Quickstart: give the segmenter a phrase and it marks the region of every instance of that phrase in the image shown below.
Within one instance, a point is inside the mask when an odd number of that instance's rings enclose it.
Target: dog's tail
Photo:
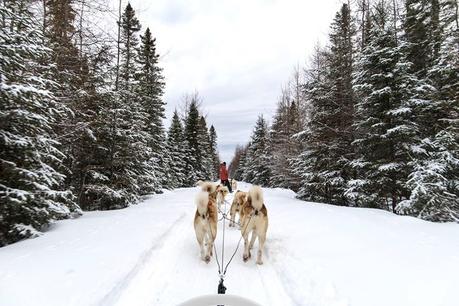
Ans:
[[[197,207],[198,212],[203,215],[203,214],[207,213],[209,199],[209,195],[207,192],[201,191],[196,195],[195,199],[195,203]]]
[[[201,187],[204,182],[202,180],[198,180],[195,184],[195,186]]]
[[[249,198],[250,196],[252,207],[257,210],[261,209],[263,205],[263,195],[261,187],[255,185],[251,187],[248,193]]]

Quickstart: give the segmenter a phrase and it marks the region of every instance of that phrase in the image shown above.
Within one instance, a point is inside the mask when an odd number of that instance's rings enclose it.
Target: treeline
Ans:
[[[94,16],[98,14],[109,14],[103,1],[63,0],[32,1],[28,0],[2,0],[0,7],[0,246],[28,237],[37,235],[53,220],[78,216],[85,210],[120,209],[139,200],[142,195],[160,192],[164,189],[192,185],[196,179],[212,179],[211,165],[218,165],[215,128],[207,129],[205,118],[199,113],[196,101],[191,102],[184,122],[175,115],[168,136],[162,123],[165,118],[165,103],[162,97],[165,84],[155,39],[149,28],[143,29],[131,5],[121,7],[116,25],[118,37],[112,38],[110,33],[99,31]]]
[[[297,73],[282,94],[271,127],[260,115],[248,145],[237,148],[230,172],[238,179],[263,185],[285,187],[296,190],[300,199],[346,206],[379,208],[434,221],[459,221],[459,35],[458,4],[456,0],[437,0],[375,1],[360,0],[351,7],[344,3],[332,22],[327,47],[317,47],[305,71]]]

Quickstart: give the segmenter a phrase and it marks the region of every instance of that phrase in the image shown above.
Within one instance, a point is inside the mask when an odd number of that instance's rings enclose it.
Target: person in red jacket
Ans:
[[[227,187],[230,193],[232,193],[231,185],[229,182],[228,176],[228,172],[226,166],[226,162],[224,162],[220,164],[220,176],[221,184],[222,184]]]

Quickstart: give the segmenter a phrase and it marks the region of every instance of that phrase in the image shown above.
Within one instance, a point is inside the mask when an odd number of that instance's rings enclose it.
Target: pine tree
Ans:
[[[135,92],[136,87],[135,72],[139,70],[136,60],[139,41],[137,36],[140,29],[140,24],[131,5],[128,2],[121,19],[121,53],[120,76],[118,91],[113,107],[114,115],[113,119],[112,142],[110,151],[111,161],[111,169],[110,178],[111,184],[118,194],[118,199],[113,204],[112,208],[124,207],[138,200],[139,195],[159,190],[158,180],[155,176],[153,168],[149,162],[151,151],[147,144],[148,136],[143,127],[146,120],[146,114]]]
[[[317,75],[307,84],[307,95],[309,95],[312,107],[310,120],[307,129],[307,141],[306,148],[302,155],[302,162],[296,162],[297,165],[308,166],[303,176],[299,196],[306,199],[316,200],[339,205],[349,205],[348,200],[345,196],[347,182],[355,176],[349,162],[355,157],[351,144],[354,136],[353,126],[354,114],[354,95],[352,87],[353,57],[353,37],[355,32],[350,12],[348,5],[344,4],[332,23],[330,37],[330,47],[328,51],[319,53],[318,57],[320,66]]]
[[[350,182],[351,191],[347,194],[361,206],[377,207],[394,211],[396,206],[401,199],[406,199],[410,192],[406,189],[405,183],[410,172],[410,153],[417,135],[418,131],[413,121],[418,94],[415,89],[419,84],[417,78],[409,72],[410,63],[405,60],[403,46],[398,46],[394,30],[389,18],[389,13],[384,2],[379,2],[373,13],[371,30],[368,43],[363,51],[359,64],[359,71],[355,76],[355,87],[359,97],[357,108],[358,118],[355,125],[358,135],[355,143],[359,158],[352,162],[358,173],[358,179]]]
[[[407,60],[413,63],[412,70],[420,79],[424,78],[433,62],[438,55],[439,50],[440,38],[439,13],[439,0],[406,0],[405,5],[406,15],[403,26],[405,35]]]
[[[65,176],[57,170],[64,157],[57,147],[59,144],[53,131],[53,127],[63,109],[53,96],[54,82],[47,78],[50,67],[49,62],[50,50],[44,46],[42,37],[30,9],[31,1],[6,1],[0,7],[0,59],[0,115],[2,119],[0,123],[0,194],[0,247],[27,237],[38,235],[40,230],[54,220],[71,217],[72,211],[77,213],[81,210],[73,201],[73,197],[70,191],[61,189]]]
[[[244,181],[262,186],[269,186],[271,174],[270,164],[271,160],[269,149],[269,136],[267,123],[261,114],[257,120],[254,130],[251,137],[251,141],[245,158],[244,173],[243,181]]]
[[[88,84],[88,71],[87,60],[78,50],[73,39],[77,35],[74,25],[76,13],[73,7],[73,0],[45,0],[46,11],[43,17],[46,25],[44,32],[47,42],[52,50],[52,60],[56,64],[50,76],[59,86],[55,89],[55,94],[60,103],[64,104],[68,110],[54,129],[59,136],[61,144],[60,149],[66,156],[63,169],[66,175],[66,186],[79,190],[82,188],[82,170],[84,162],[85,154],[79,156],[79,144],[88,140],[86,136],[91,134],[89,119],[91,115],[86,107],[88,102]]]
[[[89,62],[89,76],[86,91],[88,94],[84,104],[86,109],[86,122],[90,123],[83,133],[78,146],[75,146],[74,155],[77,161],[73,171],[78,174],[80,185],[76,190],[79,205],[85,210],[102,210],[118,207],[114,204],[120,200],[118,190],[110,183],[111,167],[110,159],[107,156],[112,144],[112,115],[111,108],[116,97],[111,81],[113,78],[112,60],[113,58],[108,46],[100,48],[99,52],[90,57]]]
[[[185,156],[187,164],[187,172],[189,176],[187,179],[187,186],[193,186],[197,179],[203,179],[203,173],[201,173],[201,161],[199,142],[199,126],[200,116],[196,100],[192,100],[190,104],[188,114],[186,118],[185,126],[185,130],[184,132],[187,146],[187,151]]]
[[[184,134],[182,125],[177,112],[175,110],[168,133],[167,144],[168,149],[168,153],[170,157],[169,168],[170,173],[169,178],[170,182],[169,183],[171,188],[175,188],[185,186],[186,179],[185,164],[186,164],[185,157],[184,138]]]
[[[236,180],[241,181],[243,180],[245,169],[247,152],[249,144],[245,146],[237,146],[236,149],[235,154],[233,158],[229,167],[230,171],[230,176]]]
[[[210,147],[209,149],[212,167],[210,180],[214,181],[218,179],[219,169],[220,160],[219,157],[217,143],[217,136],[216,131],[213,125],[212,124],[209,130],[209,137]]]
[[[212,156],[210,140],[209,131],[207,128],[207,124],[204,116],[200,116],[198,128],[198,149],[199,151],[198,156],[200,157],[199,170],[200,175],[200,179],[205,180],[210,180],[213,174],[213,160]]]
[[[438,44],[426,44],[432,50],[436,50],[431,67],[426,66],[426,79],[433,88],[429,92],[429,103],[421,103],[417,110],[420,115],[416,118],[419,126],[423,128],[421,134],[422,138],[418,147],[418,154],[413,162],[414,168],[406,185],[412,191],[409,199],[399,204],[398,211],[402,213],[409,214],[425,219],[435,221],[459,221],[459,99],[459,61],[457,55],[459,51],[458,1],[440,1],[438,17],[439,27],[434,23],[427,23],[425,27],[426,32],[436,34]]]
[[[150,180],[154,183],[153,191],[159,191],[161,187],[168,185],[168,160],[166,152],[165,133],[162,120],[165,118],[164,109],[165,104],[162,100],[162,96],[164,91],[164,78],[161,74],[162,70],[158,65],[159,56],[156,52],[155,39],[154,40],[148,27],[142,37],[137,61],[140,68],[136,76],[138,82],[136,85],[136,94],[138,98],[146,120],[144,124],[144,131],[147,137],[146,142],[149,149],[149,158],[148,162],[151,164],[156,181]]]
[[[331,86],[327,76],[326,51],[320,48],[316,48],[312,58],[311,66],[307,71],[307,78],[305,86],[305,94],[311,105],[309,112],[309,120],[300,135],[299,140],[304,145],[303,149],[297,158],[293,161],[295,174],[300,177],[300,187],[298,193],[299,199],[329,203],[331,197],[328,191],[328,187],[326,183],[326,177],[321,175],[321,171],[326,167],[329,158],[327,148],[323,143],[325,137],[330,131],[322,121],[326,122],[325,114],[335,106],[328,104],[331,98],[330,93]]]

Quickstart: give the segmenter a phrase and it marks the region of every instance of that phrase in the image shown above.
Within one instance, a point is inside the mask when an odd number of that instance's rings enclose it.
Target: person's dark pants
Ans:
[[[232,190],[231,185],[229,181],[230,180],[221,180],[221,184],[222,184],[227,187],[230,193],[232,193]]]

